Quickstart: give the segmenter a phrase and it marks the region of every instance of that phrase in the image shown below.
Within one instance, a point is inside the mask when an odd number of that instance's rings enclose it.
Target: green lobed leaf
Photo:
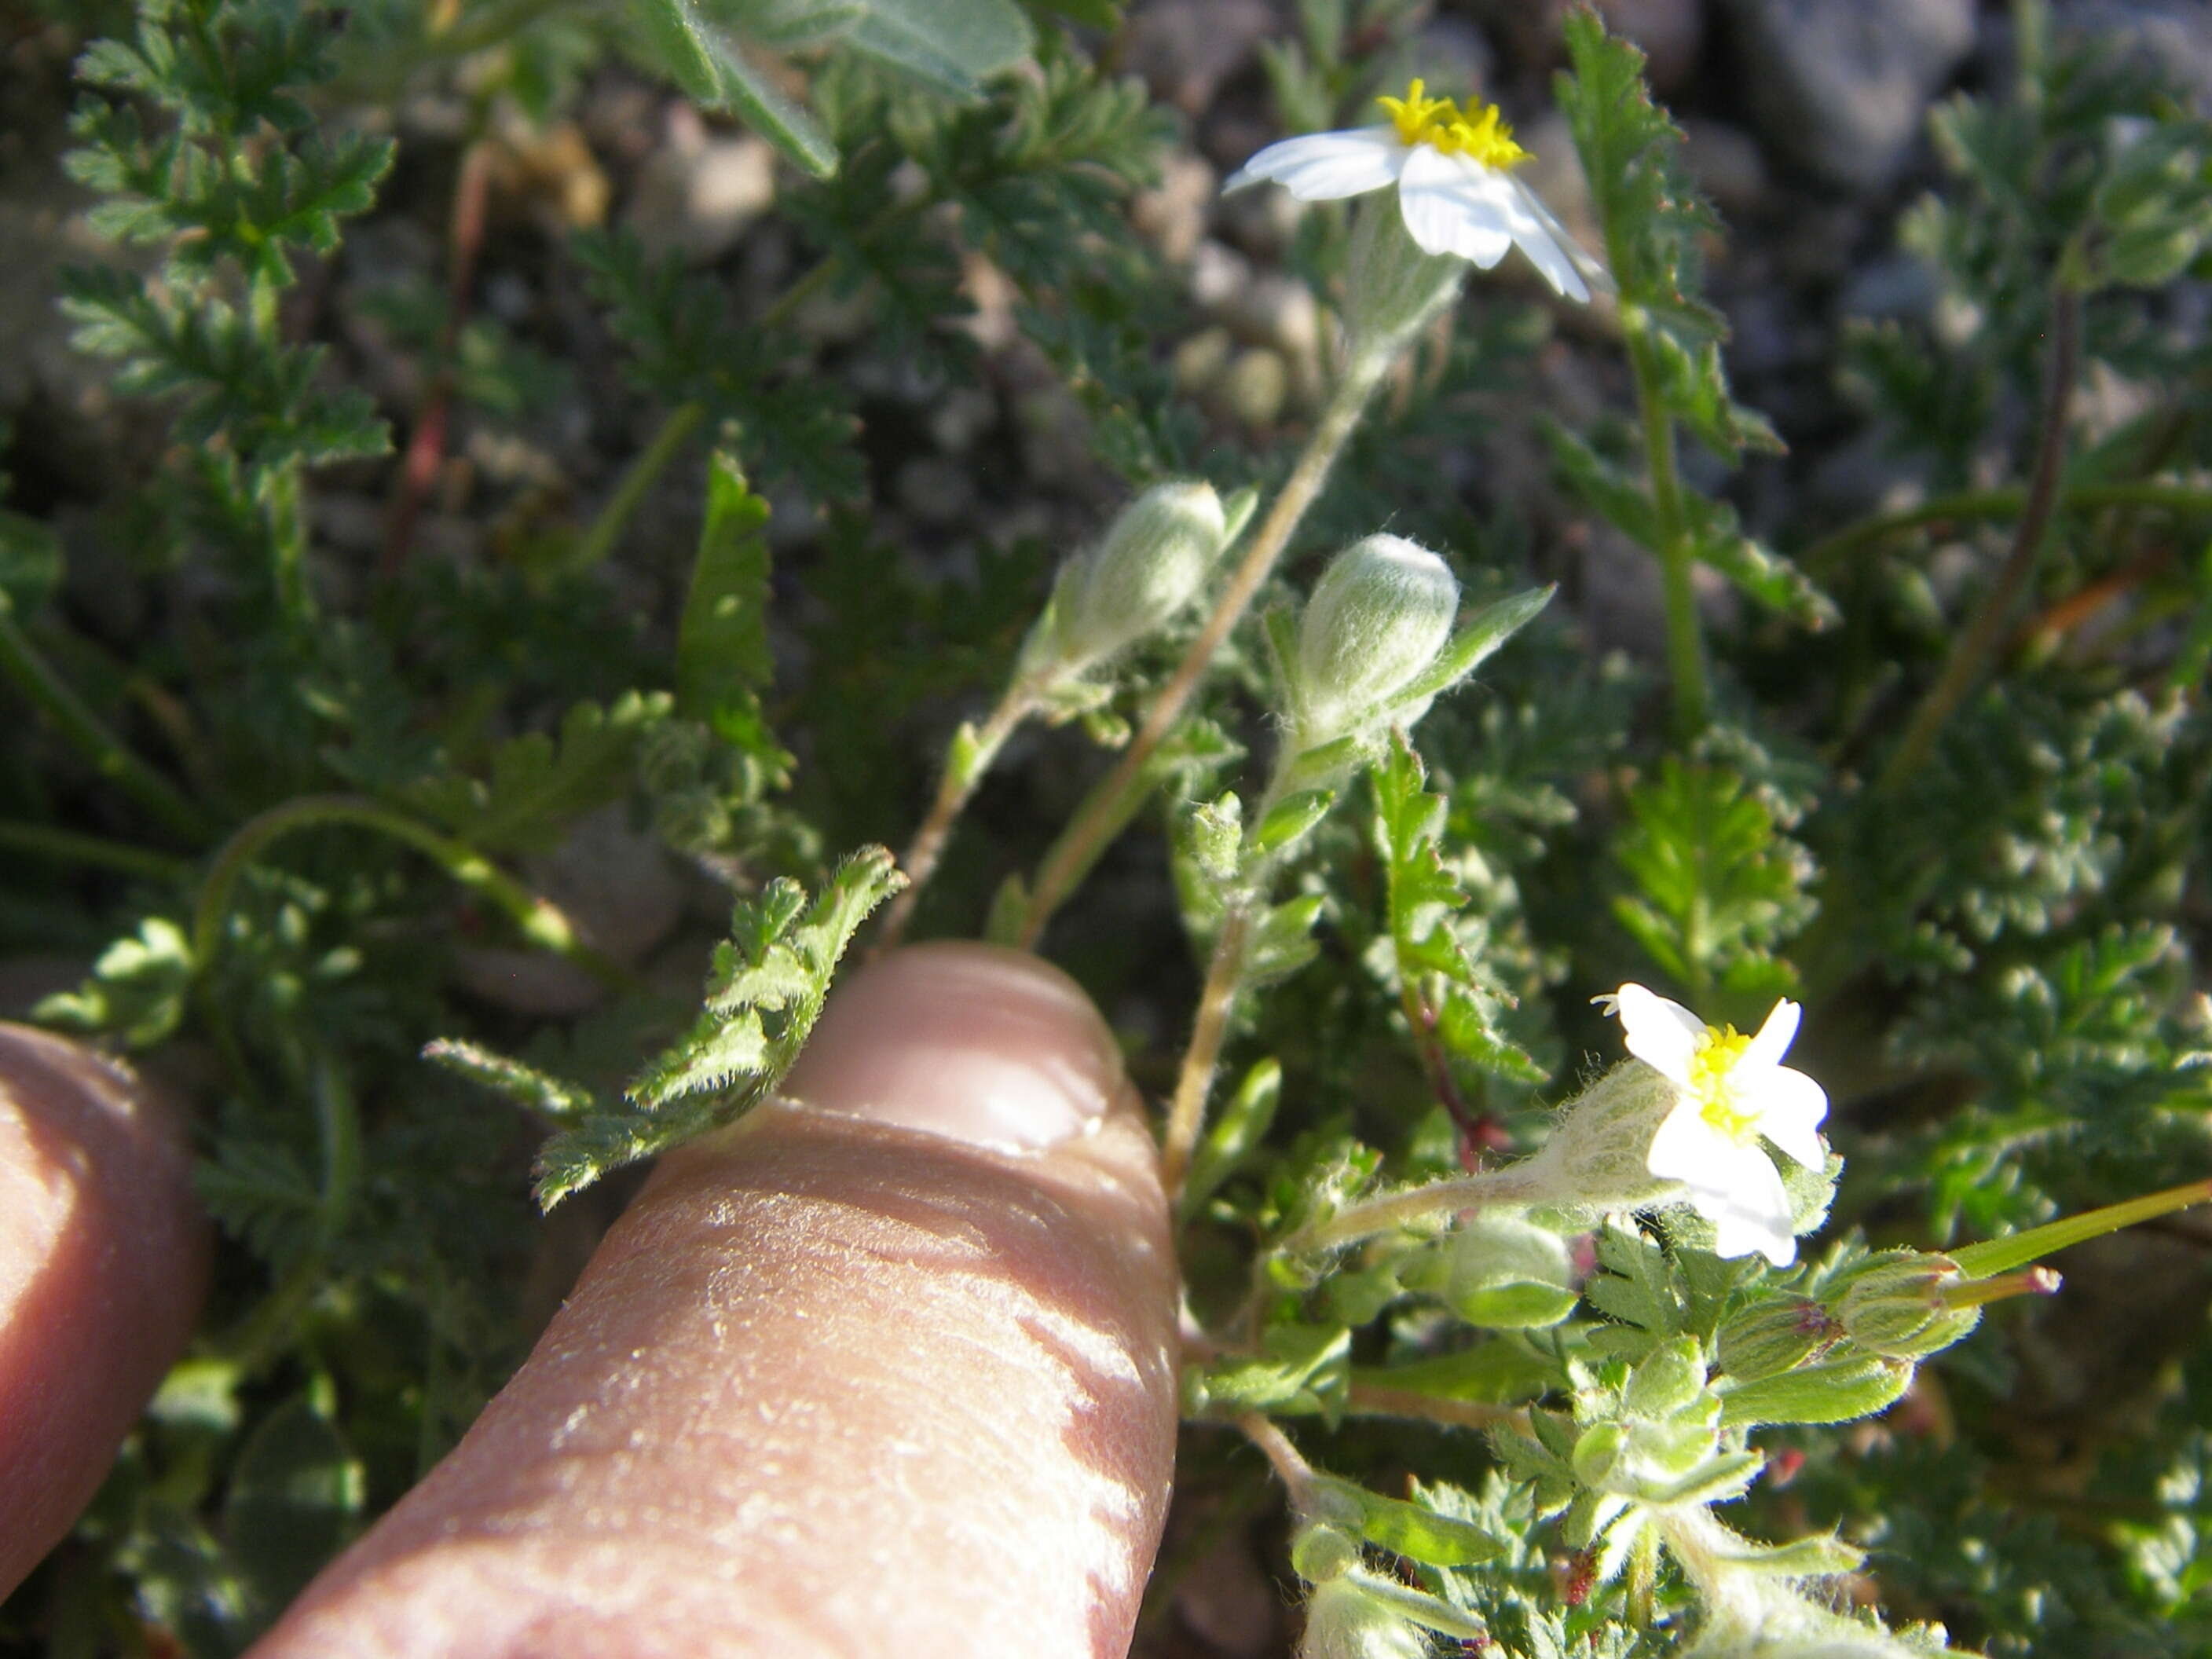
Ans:
[[[40,1002],[32,1017],[45,1024],[112,1037],[126,1048],[150,1048],[173,1035],[184,1021],[198,969],[185,929],[164,916],[143,919],[134,933],[112,942],[95,961],[90,976],[74,992],[56,993]]]
[[[1272,1056],[1254,1063],[1224,1106],[1195,1152],[1176,1202],[1181,1215],[1197,1214],[1206,1201],[1266,1138],[1281,1099],[1282,1068]]]
[[[424,1047],[422,1057],[447,1071],[506,1096],[527,1110],[556,1120],[580,1117],[599,1108],[596,1094],[582,1085],[552,1076],[522,1061],[463,1039],[437,1039]]]
[[[1028,20],[1012,0],[869,0],[850,29],[850,46],[956,98],[980,98],[983,82],[1015,66],[1029,56],[1036,42]]]
[[[769,505],[750,489],[734,456],[718,451],[710,458],[706,510],[678,636],[676,709],[679,714],[714,724],[728,710],[757,710],[756,696],[772,682],[775,669],[768,637],[770,556],[765,530]]]
[[[545,1208],[618,1166],[647,1157],[739,1117],[772,1094],[799,1053],[825,1001],[838,963],[866,916],[907,884],[887,848],[868,846],[842,862],[811,903],[798,883],[781,878],[734,908],[731,940],[718,951],[701,1014],[690,1030],[641,1070],[621,1106],[589,1113],[547,1142],[539,1157],[538,1196]]]
[[[627,793],[634,779],[634,763],[643,735],[670,715],[672,701],[665,694],[631,691],[605,708],[589,702],[576,703],[564,714],[557,738],[536,732],[512,739],[495,750],[486,778],[452,773],[417,784],[408,793],[411,804],[482,852],[543,851],[556,845],[571,820]]]
[[[817,179],[835,173],[839,161],[838,149],[811,115],[786,95],[750,61],[732,31],[698,0],[640,0],[635,13],[661,64],[690,97],[708,107],[730,110],[744,119],[793,162]]]
[[[1505,1551],[1504,1543],[1481,1527],[1463,1519],[1443,1515],[1421,1504],[1382,1496],[1350,1481],[1320,1474],[1314,1481],[1318,1499],[1315,1517],[1355,1533],[1374,1546],[1434,1567],[1457,1567],[1493,1559]]]
[[[223,1530],[235,1569],[250,1586],[258,1614],[270,1620],[353,1538],[368,1501],[366,1473],[329,1417],[306,1395],[297,1395],[267,1413],[240,1447],[229,1470],[223,1510]]]
[[[1724,767],[1686,764],[1669,756],[1656,775],[1638,785],[1627,798],[1631,822],[1615,844],[1615,857],[1635,890],[1615,898],[1613,914],[1668,975],[1692,989],[1705,990],[1743,959],[1762,957],[1809,920],[1816,906],[1806,890],[1814,873],[1808,854],[1779,833],[1768,805],[1735,772]]]

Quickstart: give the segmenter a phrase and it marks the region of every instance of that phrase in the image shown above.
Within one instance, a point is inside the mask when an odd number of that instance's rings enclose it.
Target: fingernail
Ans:
[[[1060,970],[1026,953],[969,942],[912,946],[884,957],[848,980],[834,993],[805,1049],[785,1081],[784,1096],[803,1106],[933,1133],[1000,1151],[1041,1151],[1091,1132],[1126,1085],[1121,1055],[1109,1030],[1082,988]]]

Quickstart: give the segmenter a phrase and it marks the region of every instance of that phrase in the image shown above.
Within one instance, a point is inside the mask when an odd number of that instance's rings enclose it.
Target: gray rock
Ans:
[[[1866,194],[1879,192],[1896,180],[1922,131],[1929,104],[1974,45],[1973,0],[1727,0],[1742,77],[1762,134],[1776,151],[1828,184]]]
[[[895,495],[901,507],[920,523],[938,527],[957,524],[971,517],[976,496],[967,469],[954,460],[937,456],[918,456],[902,464],[895,479]]]
[[[1268,428],[1281,418],[1291,392],[1291,372],[1281,354],[1264,348],[1255,348],[1239,354],[1230,364],[1216,391],[1227,415],[1242,424],[1251,428]]]
[[[1463,102],[1471,96],[1487,97],[1495,78],[1495,54],[1488,38],[1478,26],[1460,17],[1444,16],[1431,20],[1380,60],[1377,79],[1383,89],[1395,95],[1402,93],[1405,82],[1416,76],[1425,78],[1431,95],[1448,96]],[[1378,118],[1382,112],[1370,106],[1359,119]]]
[[[696,263],[712,263],[733,248],[753,222],[773,204],[775,191],[774,150],[763,140],[748,133],[728,137],[709,134],[693,111],[680,104],[671,112],[666,138],[640,168],[632,197],[623,215],[623,222],[655,255],[678,251]]]
[[[1279,26],[1273,9],[1264,0],[1154,0],[1132,12],[1123,35],[1123,64],[1147,82],[1155,96],[1194,116],[1208,108],[1222,82],[1251,59],[1259,41],[1275,33]]]
[[[2055,19],[2061,33],[2091,37],[2133,61],[2157,70],[2187,98],[2199,117],[2212,115],[2212,9],[2202,0],[2063,0],[2055,8]]]
[[[1763,205],[1770,182],[1767,163],[1755,140],[1741,128],[1723,121],[1692,117],[1681,118],[1678,124],[1685,133],[1682,163],[1698,189],[1710,198],[1725,219],[1736,220],[1750,216]]]
[[[1596,0],[1597,8],[1610,31],[1635,43],[1647,53],[1649,78],[1655,90],[1663,97],[1673,94],[1687,83],[1696,71],[1704,47],[1705,20],[1702,0]]]
[[[1180,151],[1165,161],[1159,185],[1138,195],[1131,204],[1132,224],[1170,261],[1179,264],[1190,259],[1206,234],[1208,213],[1216,198],[1217,176],[1210,163],[1192,153]]]
[[[1838,301],[1838,315],[1925,324],[1931,318],[1940,294],[1936,271],[1917,254],[1899,252],[1883,255],[1867,262],[1852,273]]]

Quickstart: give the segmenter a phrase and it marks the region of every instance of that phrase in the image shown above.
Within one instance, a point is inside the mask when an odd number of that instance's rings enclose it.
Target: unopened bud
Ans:
[[[1771,1423],[1820,1424],[1846,1422],[1874,1414],[1893,1404],[1910,1385],[1917,1370],[1912,1363],[1860,1353],[1801,1367],[1730,1388],[1722,1396],[1723,1424],[1734,1428]]]
[[[1101,542],[1068,563],[1054,589],[1050,638],[1036,644],[1065,672],[1072,673],[1111,657],[1169,622],[1198,595],[1216,565],[1227,539],[1224,506],[1209,483],[1186,481],[1161,483],[1143,493],[1119,515]]]
[[[1315,1584],[1307,1604],[1305,1630],[1298,1649],[1299,1659],[1425,1659],[1431,1649],[1425,1635],[1397,1610],[1370,1593],[1358,1577],[1336,1577]]]
[[[1717,1331],[1719,1367],[1726,1376],[1746,1382],[1784,1372],[1808,1360],[1841,1334],[1840,1327],[1820,1304],[1806,1297],[1790,1296],[1759,1301],[1729,1317]]]
[[[1356,1540],[1334,1527],[1317,1523],[1301,1529],[1291,1545],[1292,1570],[1309,1583],[1322,1583],[1341,1576],[1360,1564],[1361,1552]]]
[[[1393,695],[1420,677],[1444,647],[1458,608],[1459,585],[1443,559],[1403,538],[1378,533],[1341,551],[1322,575],[1300,620],[1297,641],[1299,742],[1309,750],[1401,712],[1389,708]]]
[[[1921,1255],[1882,1262],[1853,1278],[1834,1310],[1849,1338],[1860,1347],[1893,1359],[1918,1359],[1950,1346],[1971,1333],[1981,1318],[1978,1304],[1954,1306],[1946,1293],[1962,1281],[1958,1265],[1942,1255]]]
[[[1557,1324],[1570,1314],[1579,1299],[1571,1255],[1559,1233],[1510,1216],[1479,1214],[1467,1220],[1401,1273],[1406,1286],[1437,1296],[1471,1325],[1495,1328],[1531,1328]]]

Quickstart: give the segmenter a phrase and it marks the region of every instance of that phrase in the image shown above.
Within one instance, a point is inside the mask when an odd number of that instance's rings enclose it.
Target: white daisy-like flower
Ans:
[[[1301,200],[1339,199],[1395,185],[1404,223],[1414,243],[1431,255],[1456,255],[1489,270],[1517,244],[1561,295],[1586,302],[1592,286],[1611,286],[1602,266],[1583,250],[1513,170],[1528,158],[1495,106],[1471,99],[1464,112],[1452,100],[1427,98],[1423,80],[1414,79],[1405,99],[1380,98],[1393,120],[1382,125],[1307,135],[1282,141],[1257,152],[1224,186],[1224,191],[1272,179]]]
[[[1646,1159],[1651,1175],[1684,1184],[1692,1206],[1717,1227],[1716,1253],[1726,1258],[1760,1252],[1779,1267],[1796,1258],[1791,1209],[1778,1169],[1760,1146],[1762,1137],[1799,1164],[1816,1170],[1825,1165],[1825,1150],[1817,1129],[1828,1110],[1826,1093],[1813,1079],[1779,1064],[1798,1028],[1802,1010],[1793,1001],[1780,1000],[1753,1036],[1707,1024],[1690,1010],[1635,983],[1595,1000],[1621,1019],[1627,1051],[1674,1083],[1682,1097],[1655,1133]]]

